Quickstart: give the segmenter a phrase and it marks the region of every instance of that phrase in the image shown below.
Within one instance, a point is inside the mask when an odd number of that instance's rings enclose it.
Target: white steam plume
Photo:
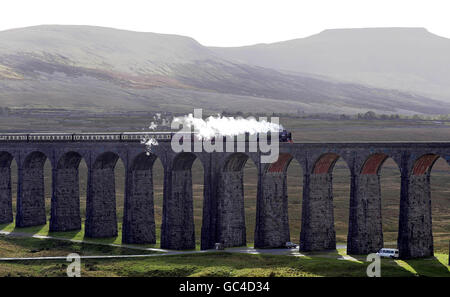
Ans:
[[[242,118],[226,117],[220,115],[207,117],[205,121],[200,117],[195,117],[191,114],[188,115],[180,117],[175,117],[172,122],[172,127],[183,127],[184,130],[193,131],[199,140],[209,140],[217,136],[234,136],[241,135],[245,133],[252,135],[259,133],[278,132],[284,129],[281,124],[269,122],[265,120],[257,121],[253,116],[246,119]],[[157,139],[146,137],[140,142],[146,145],[147,156],[152,152],[152,147],[158,145]],[[157,128],[157,125],[152,121],[149,129],[153,130]]]
[[[193,128],[197,138],[201,139],[208,140],[216,136],[235,136],[247,133],[251,135],[259,133],[278,132],[283,129],[282,125],[265,121],[266,120],[257,121],[253,116],[246,119],[242,118],[226,117],[220,115],[208,117],[205,121],[204,119],[195,117],[191,114],[187,115],[188,116],[174,118],[172,124],[176,123],[184,127]]]
[[[140,142],[146,146],[146,154],[149,155],[152,151],[152,147],[155,146],[159,145],[158,141],[156,139],[149,137],[144,137]]]

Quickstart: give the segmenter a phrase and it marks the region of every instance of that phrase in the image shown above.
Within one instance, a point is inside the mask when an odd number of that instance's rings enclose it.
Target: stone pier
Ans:
[[[398,243],[399,253],[401,258],[414,258],[429,257],[434,255],[432,228],[431,203],[430,178],[430,171],[432,166],[439,156],[431,154],[427,154],[418,159],[414,164],[411,172],[403,172],[401,182],[401,191],[400,214]]]
[[[325,173],[323,174],[313,174],[304,176],[304,183],[302,213],[302,222],[300,238],[300,251],[318,251],[336,248],[336,236],[334,226],[333,199],[332,188],[332,178],[331,174]]]
[[[285,247],[286,242],[290,241],[289,221],[288,212],[287,177],[286,170],[292,158],[290,154],[281,154],[278,160],[267,168],[267,171],[259,175],[258,184],[257,214],[256,219],[255,242],[255,247],[260,248],[272,248]]]
[[[163,216],[161,242],[161,247],[169,249],[195,249],[195,233],[193,213],[192,178],[192,173],[191,171],[192,165],[196,158],[195,154],[187,153],[182,153],[177,156],[173,162],[172,170],[166,170],[165,177],[165,186],[163,208]]]
[[[78,167],[82,157],[77,153],[72,152],[64,155],[59,161],[56,169],[53,169],[53,193],[51,206],[50,231],[62,231],[81,230],[80,200],[79,185],[79,176]]]
[[[152,155],[148,156],[142,153],[136,159],[129,170],[127,170],[125,200],[124,214],[122,236],[122,242],[132,244],[152,244],[156,243],[156,237],[154,211],[153,180],[153,171],[152,169],[156,156]]]
[[[114,171],[115,165],[118,159],[118,155],[109,152],[103,154],[98,157],[93,166],[89,168],[88,177],[88,191],[87,198],[85,231],[86,237],[99,238],[117,237],[116,199],[115,194],[115,178]]]
[[[383,247],[383,239],[381,209],[381,191],[379,171],[387,156],[383,154],[373,154],[368,158],[360,172],[356,174],[352,174],[351,181],[350,208],[349,229],[347,241],[347,254],[367,254],[377,252]]]
[[[217,194],[217,242],[221,243],[226,247],[246,246],[246,231],[245,220],[244,197],[243,177],[244,175],[243,169],[248,157],[242,153],[235,153],[229,157],[223,168],[219,171]]]
[[[18,184],[17,207],[16,223],[17,227],[25,227],[42,225],[46,224],[45,200],[44,181],[44,173],[43,175],[44,164],[47,158],[42,152],[33,152],[26,157],[22,166],[19,166],[18,175]]]
[[[8,153],[4,152],[0,152],[0,224],[9,223],[13,221],[12,203],[11,180],[11,166],[12,156]]]

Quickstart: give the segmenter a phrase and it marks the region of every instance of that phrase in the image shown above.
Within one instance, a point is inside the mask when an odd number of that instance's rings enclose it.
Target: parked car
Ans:
[[[399,251],[398,249],[388,248],[381,248],[376,254],[380,256],[380,257],[397,258],[399,257]]]
[[[286,242],[285,246],[287,247],[285,248],[296,248],[297,246],[298,245],[292,242]]]
[[[224,247],[222,243],[215,243],[215,249],[218,250],[224,250]]]

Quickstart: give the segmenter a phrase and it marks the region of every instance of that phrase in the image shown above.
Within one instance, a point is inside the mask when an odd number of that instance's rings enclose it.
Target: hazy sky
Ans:
[[[192,37],[204,45],[215,46],[235,46],[279,41],[308,36],[330,28],[383,27],[424,27],[435,34],[450,38],[450,0],[318,0],[300,1],[274,0],[270,1],[262,0],[161,0],[157,1],[139,0],[118,1],[112,0],[28,0],[2,0],[0,7],[0,30],[43,24],[65,24],[94,25],[139,31],[178,34]]]

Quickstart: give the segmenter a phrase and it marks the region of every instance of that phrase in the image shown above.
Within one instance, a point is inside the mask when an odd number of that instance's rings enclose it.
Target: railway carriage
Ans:
[[[0,134],[0,142],[24,142],[28,141],[28,134],[24,133],[6,133],[4,134]]]
[[[121,133],[75,133],[77,134],[73,134],[73,140],[76,141],[120,141],[121,139]]]
[[[158,141],[170,141],[172,137],[173,132],[125,132],[120,136],[122,136],[121,140],[124,141],[139,141],[139,142],[143,139],[152,138],[156,139]]]
[[[28,141],[72,141],[72,134],[68,133],[30,133],[32,134],[28,134]]]

